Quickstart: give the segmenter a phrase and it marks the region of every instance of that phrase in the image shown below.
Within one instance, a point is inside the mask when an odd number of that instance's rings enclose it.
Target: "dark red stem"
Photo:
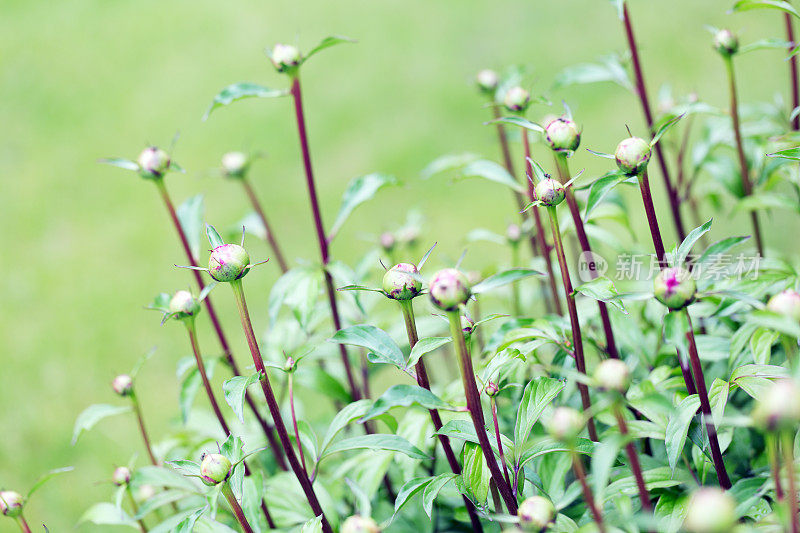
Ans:
[[[605,528],[602,515],[596,503],[592,492],[587,481],[585,472],[581,458],[577,452],[572,452],[573,469],[577,478],[578,478],[584,495],[584,499],[591,512],[599,530],[601,533],[605,533]]]
[[[159,466],[159,462],[155,456],[152,449],[148,433],[145,427],[143,416],[138,399],[133,391],[132,391],[130,396],[142,438],[147,452],[151,462],[154,466]]]
[[[223,486],[222,491],[228,502],[238,522],[242,528],[244,533],[253,533],[253,530],[248,521],[240,505],[236,499],[228,482],[226,481]]]
[[[193,322],[187,324],[187,330],[199,373],[206,393],[216,417],[226,437],[231,434],[231,432],[225,420],[220,408],[214,395],[213,390],[209,381],[198,343],[195,328]]]
[[[274,254],[282,273],[288,272],[288,267],[282,252],[279,246],[259,200],[247,178],[242,178],[241,181],[248,197],[254,209],[261,220],[266,232],[266,238]]]
[[[637,452],[633,442],[628,442],[625,447],[629,462],[630,467],[636,481],[638,491],[643,510],[648,512],[652,511],[652,506],[649,494],[646,488]],[[621,434],[626,437],[629,433],[622,411],[619,407],[615,407],[615,414]]]
[[[792,99],[792,110],[796,109],[800,104],[800,89],[798,86],[798,75],[797,56],[793,54],[789,60],[790,70],[791,95]],[[791,52],[796,45],[794,35],[792,16],[790,13],[784,13],[784,17],[789,51]],[[800,129],[800,115],[792,119],[792,127],[795,131]]]

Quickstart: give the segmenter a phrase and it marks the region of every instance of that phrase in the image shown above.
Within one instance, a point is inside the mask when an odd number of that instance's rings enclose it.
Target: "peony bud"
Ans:
[[[564,117],[560,117],[549,122],[545,127],[546,141],[554,151],[574,151],[580,146],[580,133],[575,123],[571,120]]]
[[[433,304],[440,309],[446,311],[453,311],[458,309],[459,305],[466,304],[471,294],[471,287],[466,277],[459,270],[452,268],[448,268],[439,271],[435,274],[430,283],[430,297]]]
[[[197,299],[196,300],[189,290],[179,290],[174,294],[169,303],[169,309],[170,313],[177,315],[177,318],[186,318],[196,315],[200,310],[200,305]]]
[[[226,481],[230,475],[232,466],[230,460],[221,454],[215,454],[206,454],[203,458],[200,467],[200,476],[202,481],[207,485],[215,485]]]
[[[656,299],[671,310],[678,310],[682,309],[690,304],[694,301],[696,290],[696,284],[690,273],[681,267],[669,267],[662,270],[656,277],[654,281],[654,294]]]
[[[341,533],[380,533],[380,529],[377,523],[370,517],[365,517],[358,515],[354,515],[347,518],[343,523],[341,527]]]
[[[615,158],[618,168],[627,175],[633,176],[641,174],[646,168],[651,156],[651,149],[649,144],[645,140],[638,137],[630,137],[620,142],[617,147],[615,153]]]
[[[291,45],[281,44],[276,44],[271,53],[270,59],[278,72],[286,72],[300,65],[301,57],[299,50],[295,47]]]
[[[388,252],[393,250],[396,244],[396,240],[394,236],[391,232],[385,232],[380,235],[380,244],[383,249]]]
[[[422,282],[418,279],[419,273],[415,265],[408,263],[400,263],[387,270],[384,275],[382,286],[384,292],[389,298],[397,300],[410,300],[419,295],[422,289]]]
[[[488,397],[495,397],[499,392],[499,388],[497,384],[491,381],[489,381],[485,387],[484,389]]]
[[[521,112],[526,110],[530,102],[530,93],[518,85],[509,89],[504,96],[504,104],[507,109],[512,112]]]
[[[533,496],[526,499],[519,505],[517,515],[520,527],[526,531],[542,531],[555,518],[555,508],[552,502],[547,498],[540,496]]]
[[[143,150],[140,154],[138,161],[140,169],[140,174],[143,178],[152,179],[161,178],[168,169],[170,165],[170,159],[168,154],[163,149],[152,146]]]
[[[761,395],[752,414],[755,423],[761,427],[771,431],[796,428],[800,422],[800,388],[796,382],[788,378],[774,380]]]
[[[250,257],[244,248],[235,244],[223,244],[213,249],[209,261],[208,271],[212,278],[220,282],[231,282],[242,278],[250,271]]]
[[[800,293],[790,289],[788,289],[772,296],[767,303],[767,309],[771,311],[788,317],[800,323]]]
[[[492,97],[497,88],[499,81],[498,75],[494,70],[487,69],[479,71],[476,77],[476,84],[481,92],[486,95]]]
[[[112,482],[117,486],[121,486],[126,485],[130,482],[131,476],[131,472],[129,468],[125,467],[117,467],[114,471],[112,475]]]
[[[22,513],[24,502],[23,496],[15,491],[0,491],[0,513],[11,518],[19,517]]]
[[[283,370],[288,373],[290,373],[294,372],[297,368],[297,362],[291,357],[289,357],[284,364]]]
[[[546,424],[546,428],[550,435],[557,440],[564,441],[572,440],[579,435],[585,423],[580,413],[574,409],[569,407],[558,407],[553,410],[552,416]]]
[[[543,206],[550,207],[556,206],[559,204],[565,199],[565,189],[560,182],[551,178],[546,178],[538,183],[535,188],[536,197]]]
[[[112,382],[112,387],[115,393],[123,397],[130,396],[133,390],[133,382],[131,376],[126,374],[122,374],[115,377]]]
[[[729,29],[722,29],[715,34],[713,40],[714,48],[724,57],[729,57],[737,53],[739,46],[738,39]]]
[[[519,225],[513,223],[508,225],[506,232],[506,236],[509,242],[513,244],[519,243],[521,239],[522,235],[522,231]]]
[[[604,390],[616,391],[623,394],[627,391],[630,383],[630,371],[628,365],[620,359],[606,359],[597,366],[594,373],[594,379],[598,387]]]
[[[222,158],[222,168],[224,176],[231,178],[241,178],[245,175],[248,165],[248,159],[247,155],[241,152],[236,151],[225,153]]]
[[[691,533],[728,533],[736,522],[736,502],[730,495],[719,488],[713,487],[702,487],[694,492],[690,499],[684,523],[684,528]]]
[[[144,502],[155,496],[156,490],[154,486],[150,484],[142,484],[137,488],[135,495],[135,500],[139,502]]]

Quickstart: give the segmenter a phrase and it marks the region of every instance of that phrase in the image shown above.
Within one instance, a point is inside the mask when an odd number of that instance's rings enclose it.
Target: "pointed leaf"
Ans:
[[[345,43],[355,43],[358,41],[342,36],[329,36],[324,39],[306,54],[302,58],[301,64],[308,60],[314,55],[323,50],[338,44]]]
[[[537,377],[530,381],[525,388],[518,408],[514,432],[514,441],[515,449],[522,449],[532,429],[544,410],[563,389],[566,385],[565,381],[547,377]]]
[[[764,8],[777,9],[785,12],[800,18],[800,14],[796,11],[788,1],[780,0],[738,0],[733,6],[732,11],[739,12]]]
[[[462,478],[470,493],[474,496],[478,503],[482,503],[487,500],[491,475],[487,465],[481,448],[475,443],[467,442],[464,446],[462,457],[463,468],[462,471]]]
[[[694,418],[700,406],[700,401],[698,396],[696,394],[685,397],[670,416],[666,429],[665,444],[670,468],[674,471],[684,447],[685,442],[690,423]]]
[[[408,362],[408,367],[414,367],[421,357],[452,341],[452,337],[430,337],[419,340],[411,351]]]
[[[665,123],[660,127],[650,142],[651,147],[655,145],[666,132],[680,120],[684,117],[684,115],[680,115]]]
[[[573,290],[591,298],[611,304],[622,312],[628,314],[613,283],[610,279],[604,276],[600,276],[588,282],[581,284]]]
[[[523,193],[524,189],[516,179],[508,173],[504,167],[493,161],[481,159],[468,164],[461,170],[461,176],[465,178],[480,177],[506,186],[517,192]]]
[[[131,406],[117,406],[106,404],[94,404],[85,409],[77,418],[74,426],[72,440],[72,445],[74,445],[83,431],[88,431],[98,422],[105,418],[132,411]]]
[[[543,133],[545,132],[544,128],[540,125],[520,116],[509,116],[500,118],[493,121],[491,123],[498,123],[508,124],[521,127],[527,130],[534,131],[539,133]]]
[[[686,258],[695,244],[702,236],[704,234],[709,231],[713,220],[713,218],[691,231],[683,241],[678,248],[674,263],[675,266],[679,266],[683,264]]]
[[[215,248],[224,244],[225,244],[223,240],[219,234],[216,230],[212,225],[206,224],[206,233],[210,244],[212,248]]]
[[[89,522],[98,525],[106,525],[127,526],[139,530],[139,524],[124,511],[113,504],[105,503],[98,503],[89,508],[81,517],[78,522],[79,524]]]
[[[138,164],[134,161],[123,158],[106,158],[98,160],[99,163],[106,164],[114,166],[128,170],[139,172],[140,168]]]
[[[340,452],[359,449],[364,449],[390,451],[402,453],[413,459],[426,459],[429,457],[423,452],[398,435],[384,434],[367,434],[343,439],[334,443],[321,455],[320,459]]]
[[[349,216],[356,207],[369,200],[382,188],[388,185],[398,185],[398,180],[393,176],[384,174],[374,173],[355,178],[348,185],[343,195],[342,202],[339,212],[329,232],[328,241],[331,241],[337,234]]]
[[[337,332],[329,341],[342,344],[360,346],[370,350],[368,357],[371,362],[392,364],[405,371],[406,367],[405,359],[401,350],[388,334],[376,327],[369,325],[360,325],[345,328]]]
[[[370,411],[358,421],[362,423],[367,420],[377,417],[390,410],[391,408],[400,406],[404,407],[408,407],[412,405],[418,405],[429,410],[439,410],[439,409],[456,411],[456,408],[447,403],[442,400],[431,391],[415,385],[396,385],[391,387],[374,402]]]
[[[246,392],[249,386],[257,382],[260,378],[260,373],[256,373],[247,377],[241,376],[234,376],[223,383],[223,389],[225,400],[237,416],[240,422],[244,423],[243,412]]]
[[[423,508],[430,519],[431,519],[433,503],[438,494],[442,489],[446,485],[457,477],[457,474],[451,473],[443,473],[436,477],[429,483],[426,485],[423,491]]]
[[[523,279],[533,276],[540,276],[544,274],[536,270],[528,268],[514,268],[498,273],[487,278],[472,287],[472,294],[480,294]]]
[[[584,222],[588,221],[591,213],[616,186],[630,178],[620,171],[616,170],[608,173],[594,181],[590,188],[583,215]]]
[[[70,466],[52,470],[40,477],[32,487],[29,491],[26,499],[30,499],[33,494],[52,478],[60,474],[70,472],[74,470],[74,467]]]
[[[219,107],[224,106],[241,99],[254,97],[263,98],[269,98],[280,97],[288,95],[289,91],[282,89],[270,89],[261,85],[249,82],[241,82],[232,84],[226,87],[215,96],[209,108],[204,115],[203,120],[207,119],[213,111]]]
[[[462,153],[460,154],[449,154],[441,156],[430,163],[421,171],[420,175],[423,180],[428,179],[437,174],[462,168],[466,165],[481,158],[478,155],[470,153]]]

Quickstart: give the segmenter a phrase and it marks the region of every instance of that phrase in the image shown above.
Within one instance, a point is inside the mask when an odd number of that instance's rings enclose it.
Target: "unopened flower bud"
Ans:
[[[691,533],[725,533],[730,532],[736,520],[736,503],[732,496],[721,489],[716,487],[702,487],[693,493],[688,504],[687,512],[684,523],[684,528]]]
[[[496,396],[499,392],[499,388],[497,384],[491,381],[489,381],[485,387],[485,391],[487,395],[487,396],[492,397]]]
[[[112,475],[112,482],[117,486],[121,486],[126,485],[130,482],[131,476],[131,472],[129,468],[125,467],[117,467],[114,471]]]
[[[681,267],[669,267],[662,270],[656,277],[654,281],[654,294],[656,299],[671,310],[680,310],[692,303],[695,298],[696,288],[696,284],[689,271],[686,270]]]
[[[800,323],[800,293],[790,289],[788,289],[772,296],[767,303],[767,309],[771,311],[788,317]]]
[[[229,459],[222,454],[206,454],[202,460],[200,467],[200,476],[202,481],[207,485],[215,485],[226,481],[229,477],[232,465]]]
[[[535,188],[536,197],[542,205],[549,207],[558,206],[564,199],[566,194],[565,189],[560,182],[551,178],[546,178],[538,183]]]
[[[549,122],[546,126],[545,130],[547,142],[554,151],[574,151],[580,146],[580,133],[576,124],[571,120],[565,117],[561,117]]]
[[[156,495],[156,490],[154,486],[150,484],[143,484],[138,487],[135,493],[135,500],[139,502],[143,502],[148,500]]]
[[[504,97],[503,103],[508,110],[512,112],[521,112],[526,110],[530,102],[530,95],[528,91],[518,86],[509,88]]]
[[[299,65],[301,58],[299,50],[295,47],[291,45],[281,44],[276,44],[272,50],[270,59],[278,72],[285,72]]]
[[[22,495],[14,491],[0,491],[0,512],[5,516],[12,518],[16,518],[22,514],[24,503],[24,499]]]
[[[124,397],[128,396],[132,393],[133,389],[133,382],[132,377],[126,374],[122,374],[115,377],[112,382],[112,387],[115,393],[119,395]]]
[[[540,496],[533,496],[527,498],[519,505],[517,515],[520,527],[525,531],[541,531],[555,518],[555,508],[552,502],[547,498]]]
[[[225,153],[222,158],[222,169],[225,176],[231,178],[239,178],[244,177],[248,164],[248,156],[242,152],[236,151]]]
[[[772,431],[796,428],[800,421],[800,388],[794,380],[787,378],[781,378],[772,382],[760,396],[752,415],[756,424],[765,429]]]
[[[343,523],[341,527],[341,533],[380,533],[380,529],[377,523],[370,517],[366,517],[358,515],[354,515],[347,518]]]
[[[739,48],[738,38],[728,29],[721,29],[715,34],[713,39],[714,47],[719,53],[725,57],[729,57],[737,52]]]
[[[200,310],[200,305],[197,299],[196,300],[189,290],[179,290],[174,294],[169,303],[169,312],[176,315],[180,318],[184,318],[196,315]]]
[[[142,177],[150,179],[162,177],[169,167],[170,163],[169,155],[163,150],[157,147],[151,146],[143,150],[140,154],[138,161]]]
[[[506,232],[506,236],[509,242],[516,244],[521,240],[522,232],[520,226],[513,223],[508,225]]]
[[[466,335],[470,335],[474,330],[475,326],[475,322],[467,316],[463,315],[460,318],[460,323],[462,330]]]
[[[383,232],[380,236],[380,244],[383,249],[387,252],[393,250],[396,244],[396,240],[394,236],[391,232]]]
[[[569,407],[556,407],[546,425],[546,428],[550,435],[557,440],[564,441],[572,440],[579,435],[585,423],[580,413],[574,409]]]
[[[242,278],[249,272],[250,266],[250,257],[244,248],[235,244],[223,244],[213,249],[209,261],[208,271],[212,278],[220,282],[231,282]]]
[[[479,71],[476,77],[476,83],[480,91],[488,96],[493,96],[499,82],[498,74],[494,71],[489,69]]]
[[[615,153],[615,158],[618,168],[627,175],[635,176],[640,174],[646,169],[651,156],[651,147],[644,139],[637,137],[630,137],[620,142],[617,147]]]
[[[446,311],[452,311],[458,309],[459,305],[465,304],[468,300],[471,294],[471,287],[466,277],[459,270],[452,268],[448,268],[439,271],[435,274],[430,283],[430,297],[433,304],[440,309]]]
[[[291,357],[289,357],[284,364],[283,370],[288,373],[294,372],[296,370],[297,366],[297,362]]]
[[[628,365],[619,359],[606,359],[597,366],[594,373],[594,380],[600,389],[616,391],[624,394],[628,389],[630,382],[630,371]]]
[[[408,263],[400,263],[385,272],[383,279],[382,288],[384,292],[389,298],[397,300],[409,300],[419,295],[422,289],[422,284],[419,278],[419,272],[415,265]]]

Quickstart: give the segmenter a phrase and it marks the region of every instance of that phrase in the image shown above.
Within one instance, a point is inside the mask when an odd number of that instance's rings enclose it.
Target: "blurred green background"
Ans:
[[[376,201],[359,209],[335,243],[333,256],[352,262],[374,243],[367,238],[400,224],[409,208],[418,207],[426,217],[424,242],[439,241],[443,254],[458,255],[467,230],[480,225],[501,233],[514,216],[507,191],[483,181],[419,180],[419,171],[438,154],[469,151],[497,157],[493,129],[482,125],[488,114],[470,81],[479,68],[525,64],[534,91],[544,91],[561,68],[625,48],[622,26],[609,2],[598,0],[397,1],[190,1],[4,0],[0,22],[0,202],[2,294],[0,330],[0,485],[26,492],[42,471],[73,464],[77,470],[51,483],[30,504],[27,514],[32,525],[45,521],[52,531],[67,531],[91,503],[108,499],[111,465],[124,464],[139,445],[132,420],[123,418],[102,423],[74,447],[69,444],[74,417],[89,403],[116,401],[108,385],[115,374],[129,371],[139,356],[155,345],[159,350],[140,375],[139,393],[155,436],[177,418],[176,359],[187,354],[184,335],[177,326],[160,327],[157,315],[142,309],[156,292],[187,286],[190,277],[171,265],[185,261],[153,186],[131,173],[95,163],[102,156],[135,157],[147,142],[167,146],[177,130],[181,135],[173,156],[189,173],[169,176],[168,185],[177,202],[200,191],[207,196],[207,221],[225,227],[237,221],[247,208],[240,189],[210,174],[224,151],[246,148],[267,151],[268,159],[257,164],[252,176],[289,258],[318,259],[289,100],[250,100],[218,111],[204,124],[200,119],[214,94],[228,83],[247,80],[281,88],[287,81],[273,71],[262,50],[277,41],[297,42],[305,50],[329,34],[347,35],[360,41],[324,52],[304,66],[303,77],[312,151],[326,222],[333,221],[346,182],[372,170],[393,173],[406,183],[402,188],[382,191]],[[702,99],[724,107],[727,101],[723,67],[702,25],[728,26],[741,32],[742,42],[783,35],[783,16],[774,10],[727,15],[731,1],[631,1],[631,8],[651,97],[665,81],[679,94],[696,90]],[[617,85],[598,84],[570,88],[550,95],[555,102],[566,99],[584,130],[583,145],[610,152],[629,126],[643,134],[639,102]],[[781,51],[765,51],[737,58],[744,102],[787,92],[788,70]],[[275,266],[265,266],[247,280],[255,323],[265,325],[267,291],[277,275]],[[246,351],[231,297],[221,290],[215,297],[240,360]],[[609,163],[581,150],[572,165],[597,177]],[[747,231],[744,219],[715,225],[711,238]],[[770,222],[765,232],[768,245],[778,248],[792,236]],[[497,248],[486,248],[487,253],[467,256],[473,268],[496,260]],[[663,228],[671,235],[672,227],[662,200],[659,205]],[[255,259],[268,254],[265,245],[250,240]],[[661,176],[653,171],[653,191],[663,200]],[[203,343],[216,347],[203,320]],[[0,519],[0,531],[13,531],[13,521]],[[551,112],[539,106],[532,115]]]

